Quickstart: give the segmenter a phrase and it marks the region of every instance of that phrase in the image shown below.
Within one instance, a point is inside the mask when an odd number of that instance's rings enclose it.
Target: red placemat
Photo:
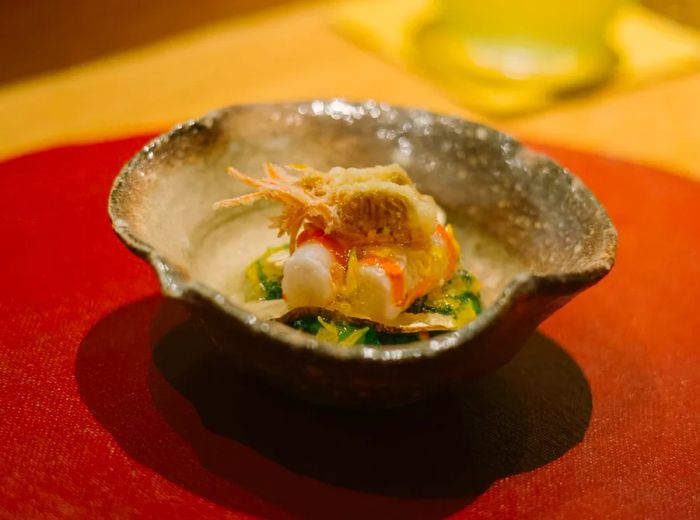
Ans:
[[[0,163],[0,235],[2,239],[0,309],[0,516],[24,518],[254,518],[504,518],[697,518],[700,514],[700,440],[698,359],[700,272],[700,184],[643,167],[565,150],[541,147],[581,176],[608,209],[620,233],[618,264],[609,277],[550,318],[512,363],[492,376],[445,399],[394,412],[363,414],[309,408],[232,374],[181,306],[161,300],[153,273],[116,240],[106,214],[107,194],[116,171],[147,139],[143,136],[117,141],[52,149]]]

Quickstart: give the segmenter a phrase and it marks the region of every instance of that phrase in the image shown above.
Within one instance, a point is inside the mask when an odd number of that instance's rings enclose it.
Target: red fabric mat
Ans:
[[[698,342],[700,335],[700,184],[639,166],[560,149],[542,148],[581,176],[608,209],[620,233],[618,264],[609,277],[551,317],[510,365],[450,400],[383,414],[353,414],[308,408],[231,374],[181,307],[161,300],[153,273],[116,240],[106,214],[107,196],[114,174],[147,138],[139,138],[54,149],[0,163],[0,233],[2,237],[0,309],[0,518],[443,518],[696,518],[700,517],[700,392]]]

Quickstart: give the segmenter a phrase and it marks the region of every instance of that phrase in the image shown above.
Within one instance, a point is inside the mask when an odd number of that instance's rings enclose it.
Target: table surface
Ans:
[[[268,10],[195,30],[132,51],[0,88],[0,158],[50,145],[110,137],[135,132],[159,130],[177,121],[198,116],[213,108],[234,103],[336,97],[379,100],[459,114],[483,121],[483,117],[454,104],[444,93],[430,83],[392,65],[342,39],[330,26],[331,4],[306,3]],[[682,175],[700,178],[697,151],[700,147],[700,72],[660,80],[631,91],[605,90],[557,105],[541,113],[514,119],[488,122],[519,137],[565,146],[660,167]]]
[[[700,322],[696,304],[700,286],[700,183],[635,165],[551,147],[542,149],[579,174],[606,207],[620,234],[617,264],[610,275],[547,319],[513,361],[492,375],[448,398],[412,408],[377,414],[355,414],[303,406],[239,377],[180,306],[162,300],[154,273],[117,240],[104,211],[115,170],[147,140],[143,137],[50,150],[0,163],[0,234],[9,246],[0,257],[0,269],[7,274],[0,297],[0,518],[207,518],[338,519],[538,518],[559,519],[636,518],[694,520],[700,513],[700,382],[697,350]],[[631,199],[644,211],[629,208]]]
[[[607,208],[621,235],[617,265],[607,278],[548,319],[511,364],[443,406],[361,418],[299,406],[232,376],[182,309],[160,299],[154,274],[117,241],[103,210],[114,173],[149,136],[104,142],[104,138],[155,130],[229,103],[321,97],[371,98],[478,117],[457,106],[432,85],[352,46],[329,29],[327,5],[305,4],[228,21],[131,52],[0,88],[0,156],[26,155],[0,162],[0,232],[6,243],[0,266],[9,275],[0,295],[0,436],[0,517],[35,518],[382,518],[652,518],[695,519],[700,515],[700,427],[697,341],[700,331],[696,302],[700,289],[700,184],[678,176],[700,178],[696,157],[700,144],[700,73],[667,79],[630,92],[602,92],[520,119],[493,122],[496,126],[532,141],[581,176]],[[96,142],[30,153],[32,149],[77,141]],[[412,448],[429,438],[426,451]]]

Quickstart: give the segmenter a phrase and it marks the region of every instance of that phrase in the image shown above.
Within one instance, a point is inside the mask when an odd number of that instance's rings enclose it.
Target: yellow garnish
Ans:
[[[319,331],[316,336],[319,340],[337,343],[338,341],[338,330],[335,324],[327,322],[321,317],[319,315],[318,320],[321,324],[322,327]]]
[[[349,295],[353,293],[357,290],[357,273],[359,266],[356,249],[354,248],[349,251],[345,282],[341,288],[342,294],[345,295]]]
[[[364,335],[369,330],[369,326],[361,329],[356,330],[340,342],[341,345],[354,345],[363,339]]]
[[[355,330],[342,340],[340,338],[340,332],[335,323],[328,322],[319,316],[318,319],[322,327],[316,335],[319,340],[337,343],[344,346],[350,346],[356,344],[362,340],[369,329],[369,327]]]

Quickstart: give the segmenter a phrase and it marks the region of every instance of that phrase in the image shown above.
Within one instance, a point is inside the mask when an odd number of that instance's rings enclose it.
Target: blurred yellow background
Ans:
[[[487,122],[518,137],[570,147],[662,167],[684,175],[700,178],[696,157],[700,144],[700,71],[690,68],[628,90],[604,89],[560,101],[539,112],[508,119],[489,118],[469,110],[433,82],[347,41],[333,26],[338,10],[338,2],[231,1],[203,0],[195,4],[188,2],[90,2],[77,0],[73,2],[4,2],[0,7],[0,157],[67,142],[102,139],[135,132],[158,131],[175,122],[226,104],[322,97],[369,98],[464,115]],[[671,8],[671,14],[691,24],[697,23],[697,10],[692,2],[686,11]]]

